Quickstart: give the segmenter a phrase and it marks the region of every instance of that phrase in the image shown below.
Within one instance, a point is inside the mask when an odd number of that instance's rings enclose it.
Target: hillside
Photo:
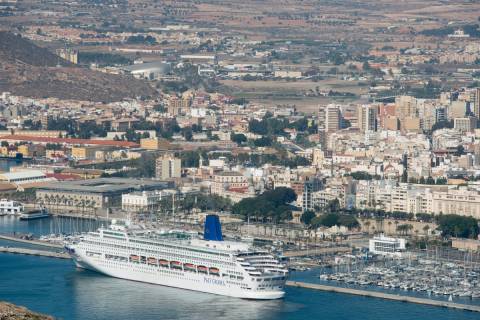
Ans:
[[[35,313],[34,313],[23,307],[19,307],[9,303],[4,302],[0,302],[0,319],[5,320],[53,320],[53,318],[51,317]]]
[[[13,94],[36,98],[55,97],[63,99],[109,102],[121,100],[125,98],[150,97],[155,95],[156,91],[147,83],[129,76],[107,74],[76,66],[60,58],[46,49],[42,48],[23,38],[8,32],[0,32],[0,92],[7,91]]]

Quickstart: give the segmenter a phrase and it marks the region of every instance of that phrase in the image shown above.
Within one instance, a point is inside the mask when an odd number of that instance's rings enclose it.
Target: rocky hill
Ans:
[[[129,76],[107,74],[76,66],[60,58],[46,49],[40,47],[18,35],[7,32],[0,32],[0,92],[7,91],[13,94],[35,98],[56,97],[62,99],[68,99],[105,102],[118,101],[125,98],[150,97],[155,95],[156,91],[147,83]]]
[[[34,313],[23,307],[19,307],[9,303],[4,302],[0,302],[0,319],[3,320],[53,320],[53,318],[51,317],[35,313]]]

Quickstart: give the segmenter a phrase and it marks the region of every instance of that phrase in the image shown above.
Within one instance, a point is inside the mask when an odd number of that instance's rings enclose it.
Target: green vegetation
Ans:
[[[478,237],[479,231],[478,221],[472,217],[468,217],[449,214],[451,215],[441,215],[437,218],[438,228],[442,233],[443,236],[449,236],[465,238],[471,238],[475,239]]]
[[[79,52],[78,59],[80,64],[90,64],[94,63],[100,66],[108,66],[123,65],[127,65],[133,63],[133,60],[118,54],[107,53],[97,52]]]
[[[409,224],[399,224],[401,225],[397,225],[396,230],[399,234],[404,235],[408,235],[409,232],[414,229],[413,225]]]
[[[305,224],[308,225],[310,225],[311,222],[316,216],[315,212],[310,210],[306,210],[308,211],[303,212],[302,216],[300,217],[300,221]]]
[[[352,215],[332,213],[328,213],[314,218],[310,221],[310,226],[315,229],[323,226],[328,228],[334,226],[344,226],[350,229],[354,228],[358,228],[360,225],[357,219]]]
[[[372,175],[367,172],[363,171],[356,171],[358,172],[353,172],[349,174],[346,174],[346,176],[351,176],[353,179],[358,180],[370,180],[374,179],[377,180],[381,178],[379,175]]]
[[[146,44],[153,45],[157,43],[156,39],[153,37],[149,35],[145,36],[141,35],[135,35],[137,36],[132,36],[128,37],[126,42],[130,44]]]
[[[464,33],[476,38],[480,37],[479,25],[477,24],[473,24],[469,25],[465,25],[459,28],[457,27],[446,27],[434,29],[429,29],[421,31],[420,33],[427,36],[432,36],[443,37],[454,33],[457,29],[461,29]]]
[[[249,131],[256,134],[263,135],[285,135],[284,129],[288,127],[288,120],[284,118],[274,118],[270,116],[272,115],[266,114],[263,119],[259,121],[260,120],[252,119],[249,123]]]
[[[412,177],[408,179],[408,182],[411,183],[419,184],[434,185],[443,185],[447,184],[447,179],[443,177],[440,177],[435,180],[430,175],[426,180],[424,177],[420,177],[420,179],[419,179]]]
[[[232,133],[230,139],[231,137],[231,141],[237,143],[239,145],[247,141],[247,137],[243,134],[236,134]]]
[[[267,222],[265,221],[274,222],[283,222],[292,219],[292,210],[290,203],[296,200],[297,197],[294,191],[289,188],[281,187],[270,191],[267,191],[257,197],[244,199],[233,206],[232,213],[240,215],[246,220],[250,218],[258,221]]]
[[[182,211],[186,213],[190,213],[194,209],[198,209],[202,211],[226,211],[231,210],[232,204],[230,199],[226,198],[216,195],[195,194],[191,195],[188,195],[183,199],[175,201],[175,211]],[[162,199],[158,209],[162,212],[167,212],[172,210],[173,206],[172,197],[167,197]]]

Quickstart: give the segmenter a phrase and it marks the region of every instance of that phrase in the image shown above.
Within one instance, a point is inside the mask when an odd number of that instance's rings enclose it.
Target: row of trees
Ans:
[[[358,228],[360,225],[358,221],[355,216],[347,214],[329,213],[318,216],[312,211],[305,211],[301,217],[301,222],[313,229],[316,229],[320,227],[326,227],[328,228],[334,226],[344,226],[350,229],[354,228]]]
[[[233,214],[241,215],[246,220],[253,219],[251,220],[266,222],[283,222],[292,219],[292,206],[289,204],[296,200],[297,196],[293,190],[289,188],[281,187],[273,190],[267,191],[257,197],[244,199],[234,205],[232,209]]]
[[[184,199],[176,200],[174,205],[173,201],[172,197],[167,197],[161,200],[160,204],[158,209],[162,212],[168,212],[172,210],[174,206],[176,211],[182,211],[185,213],[191,213],[193,209],[198,209],[204,211],[227,211],[231,210],[232,204],[230,199],[215,195],[196,194],[194,195],[187,195]]]

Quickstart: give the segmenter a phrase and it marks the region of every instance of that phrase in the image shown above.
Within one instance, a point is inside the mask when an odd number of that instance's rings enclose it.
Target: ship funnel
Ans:
[[[222,234],[220,221],[218,215],[214,215],[212,214],[206,216],[205,224],[204,229],[204,240],[215,241],[223,241],[223,236]]]

